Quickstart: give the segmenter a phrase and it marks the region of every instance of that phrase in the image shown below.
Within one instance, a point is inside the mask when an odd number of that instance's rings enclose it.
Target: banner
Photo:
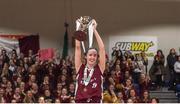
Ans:
[[[111,56],[112,51],[116,49],[117,50],[122,50],[123,52],[128,51],[132,52],[133,54],[140,53],[142,51],[144,51],[148,57],[148,58],[152,60],[155,54],[156,54],[157,48],[158,47],[157,44],[157,37],[153,36],[111,36],[109,42],[109,48],[110,46],[109,51],[110,52],[109,55]]]
[[[22,38],[26,35],[18,35],[4,34],[0,34],[0,50],[5,49],[7,52],[7,54],[11,54],[9,53],[13,50],[11,49],[15,49],[18,55],[20,52],[18,39]]]
[[[37,54],[39,49],[40,49],[39,38],[39,34],[37,33],[33,34],[32,34],[19,39],[18,42],[19,40],[19,44],[20,52],[24,54],[25,57],[29,56],[28,55],[28,51],[31,50],[33,51],[33,54]]]
[[[50,48],[46,49],[40,49],[38,53],[39,53],[39,59],[42,60],[46,60],[53,59],[54,55],[54,49]]]

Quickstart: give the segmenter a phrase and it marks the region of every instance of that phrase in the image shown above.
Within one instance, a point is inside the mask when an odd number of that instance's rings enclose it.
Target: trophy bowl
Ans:
[[[75,39],[76,39],[80,41],[85,41],[86,39],[86,35],[88,35],[88,27],[92,19],[90,16],[84,16],[80,17],[77,21],[79,25],[78,29],[75,31],[73,35],[74,35]]]
[[[74,38],[80,41],[85,41],[86,39],[86,33],[84,31],[78,30],[79,31],[75,31],[73,35],[74,35]]]

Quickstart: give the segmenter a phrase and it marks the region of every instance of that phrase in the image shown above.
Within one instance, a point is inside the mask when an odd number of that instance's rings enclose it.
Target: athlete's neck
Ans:
[[[95,65],[91,65],[87,64],[88,69],[92,69]]]

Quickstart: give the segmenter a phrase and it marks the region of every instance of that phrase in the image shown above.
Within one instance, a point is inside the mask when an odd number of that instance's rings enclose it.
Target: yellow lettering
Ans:
[[[144,46],[144,51],[147,51],[151,44],[149,43],[145,43]]]
[[[144,51],[144,47],[145,47],[144,43],[141,43],[140,48],[139,46],[139,51]]]
[[[131,51],[138,51],[138,49],[140,45],[140,43],[138,42],[132,42],[131,49]]]

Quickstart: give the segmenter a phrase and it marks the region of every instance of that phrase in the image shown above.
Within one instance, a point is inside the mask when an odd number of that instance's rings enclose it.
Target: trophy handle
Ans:
[[[89,40],[89,48],[91,48],[93,43],[93,22],[91,21],[88,28]]]
[[[82,16],[81,19],[77,19],[76,22],[76,31],[78,31],[81,25],[80,21],[82,20]],[[84,42],[82,40],[81,43],[84,53],[86,52]]]

